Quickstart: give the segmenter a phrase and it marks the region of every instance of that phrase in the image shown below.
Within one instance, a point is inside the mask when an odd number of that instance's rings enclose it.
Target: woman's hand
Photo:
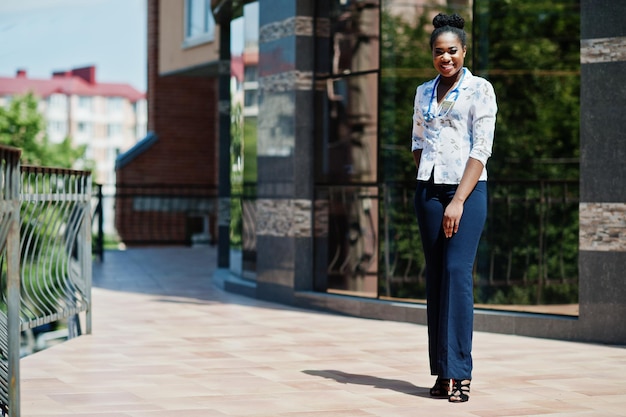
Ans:
[[[462,201],[458,199],[453,198],[446,208],[444,212],[443,219],[443,223],[442,223],[444,234],[446,238],[451,238],[454,234],[458,232],[460,222],[463,212],[464,206]]]
[[[446,238],[450,238],[454,234],[458,232],[460,222],[464,208],[464,202],[473,190],[477,183],[484,167],[482,162],[470,157],[468,160],[463,176],[453,198],[444,211],[443,221],[442,225]]]

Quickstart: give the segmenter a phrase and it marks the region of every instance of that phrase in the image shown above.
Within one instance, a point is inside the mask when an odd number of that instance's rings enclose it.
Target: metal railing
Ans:
[[[75,170],[28,166],[19,167],[19,151],[0,146],[0,159],[2,166],[2,194],[0,198],[0,228],[2,271],[1,279],[2,313],[0,317],[0,343],[2,362],[0,369],[0,400],[3,414],[13,417],[20,417],[19,357],[21,332],[43,325],[67,320],[68,338],[82,334],[79,314],[84,313],[85,333],[91,333],[91,269],[92,259],[91,236],[91,176],[89,172]]]
[[[0,415],[7,415],[10,408],[13,416],[19,417],[19,354],[21,325],[20,320],[20,290],[19,257],[20,253],[19,240],[19,213],[20,209],[19,194],[19,161],[21,153],[19,150],[0,146],[0,258],[2,266],[0,277],[0,294],[2,301],[0,308]]]

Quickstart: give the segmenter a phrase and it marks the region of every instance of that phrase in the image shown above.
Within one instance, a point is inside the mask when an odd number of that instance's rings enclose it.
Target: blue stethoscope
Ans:
[[[439,74],[436,80],[432,92],[427,111],[424,115],[425,122],[429,122],[433,120],[437,117],[446,115],[452,108],[456,102],[459,96],[459,88],[464,78],[466,71],[464,67],[462,71],[461,77],[453,90],[447,94],[447,99],[442,102],[440,106],[438,114],[436,116],[432,111],[432,103],[435,99],[437,88],[441,77]]]

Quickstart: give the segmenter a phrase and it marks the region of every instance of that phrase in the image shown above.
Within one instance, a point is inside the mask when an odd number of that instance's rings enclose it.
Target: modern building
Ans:
[[[26,70],[19,69],[14,77],[0,77],[0,105],[6,105],[14,96],[32,93],[39,99],[39,109],[43,115],[47,124],[47,136],[52,143],[59,143],[69,136],[75,145],[86,145],[86,158],[93,161],[95,168],[93,174],[94,182],[108,186],[107,193],[115,193],[115,161],[118,155],[126,151],[147,135],[147,110],[145,94],[128,84],[100,82],[96,80],[96,66],[89,66],[65,71],[54,72],[49,79],[29,78]],[[110,204],[105,207],[105,219],[112,219],[105,223],[105,232],[114,234],[113,221],[113,208]]]
[[[408,142],[415,86],[435,75],[428,43],[431,17],[439,11],[455,11],[466,18],[469,35],[466,66],[494,82],[499,101],[497,144],[491,163],[490,215],[476,265],[475,292],[475,329],[572,340],[626,343],[626,326],[620,318],[626,311],[626,290],[622,272],[626,267],[626,186],[625,143],[619,128],[626,98],[612,93],[626,75],[624,49],[626,4],[605,0],[556,0],[552,2],[385,0],[270,0],[244,1],[148,0],[148,139],[117,159],[117,182],[137,189],[117,202],[120,234],[137,243],[190,241],[196,235],[208,235],[218,246],[218,262],[226,289],[262,299],[366,317],[426,323],[421,249],[411,203],[414,183]],[[170,190],[144,191],[156,183],[182,190],[196,188],[193,198]]]

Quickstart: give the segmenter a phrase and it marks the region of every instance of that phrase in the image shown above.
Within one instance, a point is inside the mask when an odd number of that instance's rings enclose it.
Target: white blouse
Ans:
[[[497,107],[493,86],[486,79],[472,75],[468,68],[463,68],[464,73],[457,87],[448,92],[442,103],[438,105],[436,90],[439,76],[417,87],[414,106],[412,137],[412,151],[422,149],[417,179],[427,181],[434,175],[434,183],[445,184],[459,184],[469,157],[479,160],[484,166],[479,180],[487,180],[486,162],[491,155],[494,136]]]

